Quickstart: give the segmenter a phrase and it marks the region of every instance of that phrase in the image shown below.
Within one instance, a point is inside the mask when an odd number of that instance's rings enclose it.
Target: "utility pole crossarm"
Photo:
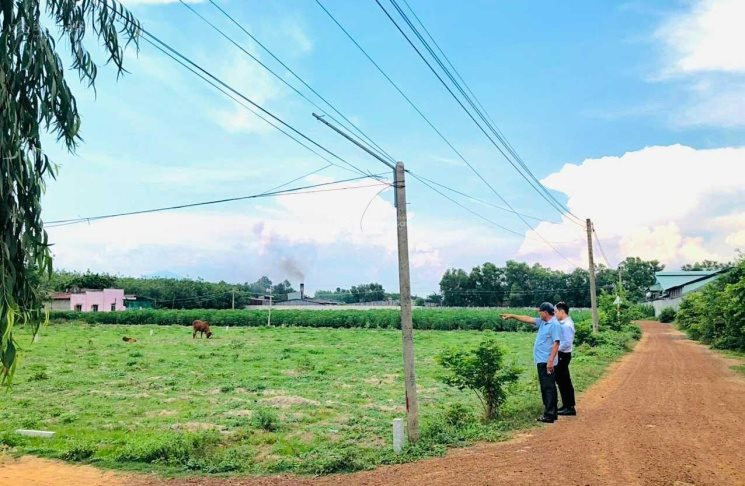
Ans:
[[[327,121],[321,116],[314,113],[312,114],[316,119],[324,124],[341,135],[349,141],[353,143],[366,152],[375,158],[383,163],[391,169],[395,171],[396,167],[387,160],[382,157],[373,151],[369,148],[353,138]]]

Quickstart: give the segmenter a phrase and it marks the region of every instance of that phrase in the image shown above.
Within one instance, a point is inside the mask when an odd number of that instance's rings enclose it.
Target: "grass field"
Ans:
[[[192,340],[190,328],[181,326],[121,325],[95,325],[71,323],[43,328],[39,342],[32,345],[29,333],[21,329],[16,336],[25,351],[11,391],[0,391],[0,450],[91,462],[104,467],[154,470],[168,474],[184,472],[261,474],[288,471],[304,474],[318,474],[368,468],[378,464],[400,462],[443,453],[447,446],[462,445],[478,440],[502,440],[513,430],[532,426],[541,409],[531,352],[534,334],[526,332],[418,331],[415,335],[418,386],[423,440],[398,457],[391,451],[391,420],[404,415],[400,332],[393,330],[282,328],[215,328],[213,340]],[[476,396],[447,387],[438,381],[439,368],[433,357],[447,347],[473,345],[489,334],[508,349],[508,359],[524,369],[498,420],[485,426],[478,419],[480,408]],[[571,362],[575,385],[581,391],[600,376],[605,366],[624,351],[617,347],[603,346],[591,349],[584,346]],[[20,427],[56,431],[54,439],[24,438],[12,432]],[[458,411],[457,403],[465,405],[474,415]],[[122,336],[136,337],[137,343],[123,343]]]

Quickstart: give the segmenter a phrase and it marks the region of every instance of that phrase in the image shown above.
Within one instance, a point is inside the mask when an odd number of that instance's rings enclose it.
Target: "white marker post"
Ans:
[[[402,418],[397,418],[393,420],[393,449],[396,454],[400,454],[403,450],[404,438],[404,426]]]

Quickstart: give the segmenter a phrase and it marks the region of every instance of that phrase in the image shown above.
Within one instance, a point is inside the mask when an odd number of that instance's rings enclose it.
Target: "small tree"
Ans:
[[[481,402],[484,409],[484,421],[491,421],[496,417],[499,407],[506,398],[506,387],[518,379],[521,370],[513,366],[504,368],[503,363],[505,353],[501,346],[493,339],[485,339],[471,350],[453,349],[445,351],[437,357],[437,361],[447,372],[441,379],[446,384],[456,387],[460,390],[469,389],[475,393]]]

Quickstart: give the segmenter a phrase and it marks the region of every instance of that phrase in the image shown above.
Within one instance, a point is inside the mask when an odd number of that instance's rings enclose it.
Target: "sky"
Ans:
[[[745,244],[745,28],[745,3],[739,0],[526,2],[473,0],[466,2],[409,0],[411,6],[530,170],[578,219],[592,218],[605,254],[595,260],[612,267],[627,256],[659,259],[671,270],[700,259],[731,260]],[[412,290],[421,296],[436,290],[443,271],[512,259],[566,270],[588,264],[585,228],[553,208],[526,183],[464,113],[373,0],[320,0],[347,30],[503,198],[528,218],[531,228],[514,215],[493,206],[503,204],[398,94],[313,0],[215,0],[227,12],[326,99],[408,169],[472,196],[475,200],[448,193],[469,211],[409,177],[407,184]],[[118,78],[111,66],[101,66],[94,92],[69,75],[82,117],[81,144],[70,154],[48,137],[45,148],[60,169],[43,198],[43,217],[47,222],[261,193],[329,165],[143,41],[138,50],[129,47],[125,62],[128,73]],[[297,283],[304,279],[309,292],[375,281],[394,291],[398,286],[395,213],[391,188],[369,179],[339,184],[344,190],[264,198],[49,228],[56,268],[130,275],[175,275],[214,281],[251,282],[264,275]],[[125,0],[143,26],[248,97],[360,169],[390,177],[390,170],[314,119],[315,108],[176,0]],[[191,0],[189,5],[320,106],[322,102],[207,1]],[[356,177],[339,161],[284,187],[300,187]],[[94,59],[105,60],[94,39],[89,40]]]

